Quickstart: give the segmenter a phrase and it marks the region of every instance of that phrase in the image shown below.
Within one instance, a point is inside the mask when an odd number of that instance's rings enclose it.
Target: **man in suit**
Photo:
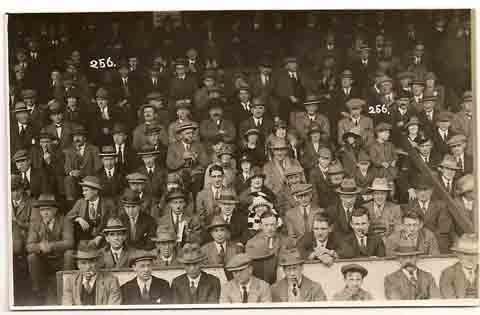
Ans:
[[[178,59],[174,61],[175,70],[174,77],[170,81],[169,93],[169,97],[174,100],[185,98],[192,98],[196,89],[198,88],[198,84],[194,75],[187,73],[186,60],[182,58],[178,58]]]
[[[366,102],[361,99],[353,98],[347,101],[346,105],[349,111],[348,116],[338,121],[338,144],[344,144],[344,139],[343,135],[347,132],[354,128],[360,129],[360,134],[363,141],[363,144],[368,146],[370,144],[374,141],[373,125],[373,121],[372,119],[361,114],[362,109],[366,107]]]
[[[263,170],[264,174],[266,174],[265,181],[265,186],[271,190],[277,195],[282,189],[286,183],[286,179],[285,172],[286,170],[294,167],[301,168],[301,166],[298,160],[288,157],[288,151],[289,147],[285,140],[281,139],[274,139],[271,143],[270,148],[273,153],[273,158],[264,165]]]
[[[53,195],[41,194],[38,200],[34,201],[33,205],[39,213],[39,219],[30,223],[26,245],[27,256],[33,292],[39,299],[39,306],[46,302],[54,304],[55,287],[50,287],[51,279],[55,275],[57,271],[70,269],[73,265],[72,251],[74,243],[72,223],[59,212],[59,207]],[[43,299],[48,298],[48,300]]]
[[[416,199],[410,200],[407,206],[410,209],[416,210],[423,214],[424,220],[424,226],[435,234],[438,242],[440,253],[445,254],[450,253],[450,248],[457,237],[453,218],[442,201],[433,199],[432,197],[433,187],[430,181],[422,177],[414,185]]]
[[[424,132],[428,135],[433,135],[435,130],[435,123],[437,119],[439,112],[436,106],[436,100],[437,100],[436,96],[430,95],[425,95],[422,100],[422,107],[419,109],[417,109],[418,113],[418,117],[422,126]]]
[[[247,131],[251,129],[258,129],[265,140],[272,132],[274,125],[272,120],[266,116],[265,105],[266,105],[265,100],[259,97],[253,99],[251,107],[251,116],[247,119],[241,122],[239,126],[239,135],[244,135]]]
[[[141,211],[141,206],[142,202],[139,197],[138,193],[126,188],[120,201],[122,210],[119,211],[120,218],[124,225],[128,227],[127,237],[126,242],[128,246],[140,249],[150,250],[154,248],[154,246],[150,239],[150,238],[154,236],[156,232],[156,223],[154,218],[149,215],[146,211]]]
[[[272,69],[272,61],[268,58],[265,57],[260,59],[260,62],[258,63],[257,70],[250,76],[248,80],[252,90],[253,95],[258,96],[269,98],[273,95]]]
[[[312,232],[313,221],[313,217],[318,213],[324,212],[324,209],[317,208],[312,202],[313,194],[313,189],[311,184],[305,184],[299,183],[292,186],[292,192],[297,204],[294,208],[287,210],[285,217],[285,222],[289,237],[297,240],[303,237],[304,235]]]
[[[119,103],[128,104],[133,107],[137,105],[140,98],[141,91],[140,90],[140,77],[129,71],[129,65],[124,61],[120,61],[115,74],[112,84],[111,83],[112,88],[114,101]],[[135,108],[131,111],[135,113]]]
[[[365,278],[369,272],[363,266],[356,264],[350,264],[342,266],[341,271],[343,275],[345,283],[345,287],[340,291],[334,294],[333,300],[340,301],[356,301],[373,300],[373,296],[367,291],[362,288],[361,287]]]
[[[86,241],[89,246],[99,248],[103,240],[103,236],[102,232],[109,218],[117,214],[117,208],[113,201],[107,198],[103,198],[100,194],[102,187],[98,178],[93,176],[86,176],[79,184],[82,188],[83,198],[78,199],[66,216],[69,219],[73,221],[75,241],[78,243],[81,240]]]
[[[332,233],[333,227],[330,219],[323,213],[318,213],[313,216],[312,232],[304,236],[297,244],[297,246],[305,259],[312,260],[317,260],[327,266],[331,266],[338,257],[337,251],[338,251],[340,244],[339,240],[335,238],[334,234]]]
[[[446,299],[465,298],[478,298],[478,281],[479,277],[478,256],[478,240],[475,234],[464,234],[458,239],[456,243],[451,249],[459,259],[457,263],[444,269],[441,274],[439,283],[441,296]]]
[[[167,171],[163,167],[159,165],[158,161],[160,160],[159,155],[161,152],[150,145],[144,145],[140,151],[136,154],[142,159],[143,165],[137,169],[137,172],[146,176],[147,180],[145,184],[145,192],[155,198],[160,199],[164,193],[166,182]]]
[[[440,298],[440,293],[438,287],[432,274],[417,267],[418,255],[423,254],[423,251],[418,251],[414,248],[406,246],[402,246],[397,249],[395,254],[401,266],[399,270],[385,276],[384,283],[385,296],[389,300],[414,300],[435,299]]]
[[[215,304],[219,303],[220,293],[221,288],[220,281],[217,277],[202,271],[202,262],[207,258],[197,243],[188,243],[183,246],[179,260],[184,266],[186,272],[183,274],[173,279],[171,287],[172,293],[172,304]]]
[[[66,149],[72,145],[72,131],[75,125],[72,123],[64,120],[64,110],[60,104],[57,100],[53,100],[48,103],[49,116],[52,123],[45,127],[45,131],[51,134],[55,139],[59,148],[62,149]]]
[[[473,131],[473,122],[472,118],[473,116],[472,112],[473,104],[473,96],[471,91],[464,92],[460,111],[454,114],[452,121],[452,130],[458,134],[464,134],[467,138],[467,147],[466,151],[471,155],[473,151],[473,144],[474,140]]]
[[[220,303],[259,303],[272,302],[272,295],[269,285],[264,281],[253,276],[252,259],[246,253],[241,253],[232,257],[227,263],[225,267],[227,270],[233,274],[233,279],[223,284],[221,290]]]
[[[453,157],[457,162],[457,164],[460,168],[456,174],[456,177],[460,177],[466,174],[473,173],[473,167],[474,165],[473,160],[473,156],[467,153],[466,152],[467,142],[467,138],[464,134],[460,134],[452,137],[447,141],[448,147]]]
[[[424,226],[424,220],[423,213],[415,210],[405,211],[402,217],[402,228],[393,233],[385,240],[385,244],[387,256],[393,256],[396,248],[406,244],[411,247],[412,247],[426,255],[439,255],[440,253],[437,239],[433,232],[428,229]]]
[[[213,141],[217,135],[221,134],[225,142],[229,143],[233,143],[235,141],[236,133],[236,129],[232,121],[224,118],[224,104],[219,99],[213,99],[208,102],[208,107],[209,119],[203,120],[200,124],[200,135],[204,143],[209,147],[213,144]]]
[[[342,239],[338,254],[340,258],[344,258],[373,257],[385,257],[385,246],[381,237],[369,231],[371,219],[370,219],[368,210],[364,208],[355,208],[351,214],[350,225],[353,231],[353,233],[347,235]]]
[[[113,146],[103,146],[99,154],[102,160],[103,168],[97,171],[96,175],[100,179],[103,189],[102,193],[104,197],[115,198],[122,193],[123,190],[126,185],[125,177],[121,170],[117,167],[117,163],[118,157]]]
[[[321,112],[328,115],[328,116],[332,122],[336,122],[340,120],[342,112],[347,112],[348,110],[346,106],[347,101],[353,98],[362,98],[362,92],[358,86],[353,84],[355,83],[351,69],[345,69],[340,75],[340,85],[334,93],[332,102],[329,104],[329,108],[321,109]],[[332,124],[332,135],[337,135],[336,128],[337,128],[336,124]]]
[[[148,180],[148,176],[141,173],[136,172],[136,173],[127,174],[126,179],[128,184],[128,188],[134,191],[138,194],[140,199],[142,202],[142,211],[146,211],[147,213],[151,213],[151,209],[154,205],[156,199],[152,197],[153,196],[146,191],[146,184]]]
[[[452,155],[446,154],[443,158],[441,162],[437,165],[438,169],[438,178],[444,190],[448,192],[452,197],[455,197],[457,188],[457,173],[461,171],[461,168],[458,163],[456,159]],[[434,200],[441,197],[437,196],[443,192],[435,190],[434,193]]]
[[[117,217],[110,217],[108,220],[103,232],[105,236],[105,240],[107,244],[104,248],[100,250],[100,256],[98,264],[99,268],[111,269],[114,268],[129,268],[129,261],[134,251],[126,245],[128,227],[127,229],[122,221]]]
[[[234,100],[231,110],[230,117],[229,117],[236,124],[237,128],[241,122],[248,120],[251,116],[252,103],[251,100],[252,97],[250,87],[247,85],[240,85],[236,91],[238,100]]]
[[[229,236],[230,241],[238,245],[241,244],[245,244],[248,239],[248,233],[245,227],[248,225],[248,219],[247,217],[241,208],[239,208],[239,202],[238,198],[234,193],[234,192],[230,190],[222,193],[217,201],[219,209],[218,215],[228,224]]]
[[[402,215],[400,206],[387,200],[388,194],[392,189],[386,178],[376,177],[369,188],[373,196],[373,200],[363,205],[368,211],[372,224],[379,223],[386,227],[385,236],[389,236],[394,230],[400,228]]]
[[[156,65],[152,65],[148,70],[146,75],[143,80],[141,97],[142,97],[152,92],[157,92],[164,93],[168,91],[167,79],[165,76],[160,74],[160,68]]]
[[[392,126],[392,141],[397,147],[401,147],[402,139],[404,136],[403,131],[408,128],[408,123],[415,114],[415,110],[409,107],[410,99],[408,95],[403,94],[399,94],[399,95],[395,102],[390,109],[390,118],[389,122]]]
[[[128,135],[127,129],[125,125],[120,123],[116,123],[113,127],[112,132],[113,140],[113,144],[117,158],[116,165],[120,171],[124,174],[134,170],[138,163],[138,159],[135,152],[128,141],[127,143]]]
[[[330,190],[328,179],[328,172],[332,159],[332,152],[329,148],[323,147],[318,149],[318,156],[312,163],[313,167],[310,171],[308,178],[313,187],[313,193],[317,201],[320,208],[327,208],[330,204],[326,196]]]
[[[290,120],[290,126],[294,128],[300,136],[304,143],[306,140],[307,142],[309,133],[308,132],[312,125],[317,125],[320,127],[320,131],[322,135],[322,141],[328,142],[331,133],[330,128],[330,123],[328,118],[324,114],[320,113],[319,106],[325,101],[316,95],[311,94],[306,96],[306,98],[303,104],[305,107],[305,111],[299,112],[295,112],[291,115]]]
[[[355,80],[362,89],[366,89],[369,83],[370,78],[374,71],[377,63],[375,59],[370,54],[370,49],[367,44],[362,44],[359,48],[357,52],[359,58],[352,63],[351,67]]]
[[[118,305],[122,304],[122,296],[118,279],[113,274],[98,270],[97,264],[99,253],[95,250],[89,248],[82,244],[79,248],[74,256],[76,260],[79,271],[75,274],[64,284],[62,298],[62,305],[66,306],[81,305]]]
[[[36,169],[32,168],[32,163],[31,158],[26,150],[18,150],[13,156],[13,160],[17,169],[15,173],[21,176],[22,180],[25,190],[30,197],[37,198],[42,193],[53,193],[54,191],[53,186],[52,188],[53,181],[44,170],[43,168]]]
[[[65,156],[65,173],[66,175],[64,179],[66,199],[72,202],[77,199],[80,194],[80,190],[78,186],[80,179],[86,176],[93,176],[102,166],[101,160],[99,156],[99,151],[97,147],[88,143],[87,142],[87,130],[82,126],[77,126],[72,130],[73,142],[73,146],[64,150]]]
[[[31,122],[33,126],[35,126],[36,131],[42,127],[42,126],[46,125],[47,119],[44,109],[37,102],[37,91],[33,89],[26,89],[21,91],[23,101],[30,113]]]
[[[297,250],[293,249],[291,250],[285,250],[279,260],[279,265],[282,267],[285,277],[275,283],[271,286],[272,296],[272,302],[314,302],[328,300],[320,284],[310,279],[303,274],[303,269],[304,261],[301,257],[300,253]]]
[[[155,257],[152,253],[142,250],[137,250],[132,256],[129,263],[137,275],[131,280],[125,283],[121,286],[122,298],[122,304],[126,305],[171,304],[171,296],[170,285],[166,280],[153,276],[152,273],[153,262]]]
[[[155,237],[150,240],[154,242],[156,248],[154,252],[155,256],[154,262],[153,262],[155,266],[172,266],[181,265],[177,258],[177,254],[176,245],[177,237],[174,231],[170,230],[170,226],[166,226],[158,225],[157,228]]]
[[[148,103],[141,106],[139,110],[140,115],[143,119],[143,123],[139,124],[133,131],[132,138],[132,145],[135,150],[139,151],[145,144],[156,145],[149,140],[149,139],[152,134],[157,133],[159,134],[160,141],[163,146],[168,146],[168,133],[164,125],[160,124],[157,120],[158,115],[157,110],[153,104]]]
[[[12,224],[18,228],[18,233],[16,235],[20,237],[17,241],[22,241],[22,243],[25,243],[28,233],[29,227],[31,222],[38,221],[39,217],[40,217],[38,211],[32,211],[33,209],[32,202],[33,204],[33,198],[32,198],[26,194],[25,189],[21,176],[14,174],[10,175],[11,187],[10,185],[11,192],[11,196],[12,204],[11,202],[12,214]]]
[[[207,256],[207,264],[216,265],[223,265],[231,259],[235,255],[241,252],[242,248],[232,242],[230,238],[230,224],[225,221],[222,215],[218,215],[213,217],[210,223],[207,227],[207,231],[208,231],[213,240],[214,241],[209,242],[202,246],[202,250]]]
[[[451,125],[451,121],[453,114],[449,112],[439,112],[436,118],[436,127],[434,130],[432,137],[434,144],[435,150],[441,154],[442,156],[448,153],[449,151],[448,141],[457,134],[452,130]]]
[[[13,112],[15,116],[15,123],[12,122],[10,125],[10,147],[11,153],[21,149],[27,149],[31,147],[36,141],[36,136],[38,132],[37,127],[32,122],[30,111],[27,107],[23,102],[17,102],[14,107]]]

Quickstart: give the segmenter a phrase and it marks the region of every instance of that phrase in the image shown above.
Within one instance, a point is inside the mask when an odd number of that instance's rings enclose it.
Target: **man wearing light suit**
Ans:
[[[343,145],[343,135],[347,132],[354,128],[360,129],[360,134],[364,144],[368,146],[370,144],[374,141],[373,125],[373,121],[371,118],[361,115],[362,108],[366,107],[366,102],[361,99],[354,98],[347,101],[346,105],[349,110],[349,116],[339,120],[338,125],[338,143]]]
[[[310,128],[314,125],[318,125],[322,134],[324,138],[321,140],[328,141],[330,134],[330,123],[328,118],[324,115],[319,112],[319,104],[322,104],[324,101],[315,95],[307,95],[305,102],[304,100],[305,111],[293,113],[290,118],[290,124],[297,132],[301,137],[303,141],[307,141],[309,133],[308,132]]]

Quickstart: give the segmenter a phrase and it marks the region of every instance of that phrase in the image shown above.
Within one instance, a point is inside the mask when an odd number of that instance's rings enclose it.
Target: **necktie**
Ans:
[[[148,176],[151,177],[153,176],[153,171],[150,167],[148,170]]]
[[[306,233],[309,229],[308,229],[309,227],[309,223],[308,225],[309,218],[308,214],[307,207],[305,207],[303,208],[303,212],[304,228]]]
[[[451,192],[451,182],[449,181],[446,182],[447,191],[450,192]]]
[[[20,127],[20,135],[22,135],[23,136],[25,132],[25,125],[21,124]]]
[[[147,287],[147,284],[145,283],[142,289],[142,294],[141,292],[142,298],[143,300],[147,300],[149,299],[149,295]]]
[[[351,219],[351,215],[352,209],[351,208],[349,209],[347,209],[347,220],[349,223]]]
[[[190,291],[192,295],[195,295],[196,291],[196,289],[194,281],[191,281],[190,284]]]
[[[118,264],[119,260],[119,256],[118,253],[114,253],[115,264]]]
[[[416,288],[417,286],[417,279],[416,279],[414,271],[409,271],[410,277],[410,279],[409,279],[412,285]]]
[[[358,126],[359,123],[357,119],[354,120],[354,125],[357,126]]]
[[[153,86],[156,86],[157,85],[157,81],[156,78],[153,78]]]
[[[464,168],[463,163],[463,159],[460,157],[458,157],[457,160],[457,165],[463,170]]]
[[[296,297],[298,293],[297,286],[297,284],[295,283],[293,283],[292,294]]]
[[[96,216],[96,210],[94,205],[93,202],[89,202],[89,216],[91,220],[95,220]]]
[[[177,234],[179,231],[180,219],[180,215],[176,214],[175,215],[175,230]]]
[[[29,185],[29,181],[27,175],[27,173],[25,172],[22,173],[23,180],[26,185]]]
[[[219,256],[221,264],[224,264],[225,260],[225,250],[223,244],[220,244],[220,249]]]
[[[366,245],[367,241],[366,243],[366,237],[365,236],[361,238],[361,245],[365,250],[367,243]]]
[[[215,200],[219,200],[220,198],[220,190],[218,189],[216,189],[214,194],[214,198]]]
[[[131,239],[134,240],[136,239],[136,228],[134,218],[130,218],[131,234]]]
[[[269,249],[273,249],[273,238],[271,237],[269,238],[268,239],[268,247]]]
[[[86,281],[84,285],[85,290],[89,293],[91,293],[92,289],[92,286],[90,285],[90,281]]]
[[[248,294],[246,286],[242,285],[242,303],[248,303]]]

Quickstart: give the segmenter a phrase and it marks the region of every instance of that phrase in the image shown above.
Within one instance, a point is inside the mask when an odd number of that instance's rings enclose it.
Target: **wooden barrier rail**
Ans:
[[[364,280],[363,288],[370,292],[376,300],[385,300],[384,291],[384,276],[397,270],[400,266],[398,262],[392,258],[369,258],[365,259],[359,259],[339,260],[329,268],[317,261],[309,261],[304,264],[304,275],[321,284],[329,300],[332,299],[333,295],[344,287],[344,280],[340,270],[342,266],[355,262],[365,267],[370,272]],[[452,265],[458,261],[456,257],[451,255],[442,255],[440,256],[429,256],[421,257],[418,263],[419,268],[431,272],[438,284],[441,272],[447,267]],[[170,282],[176,277],[184,273],[183,268],[176,266],[170,266],[161,268],[154,268],[153,274]],[[63,288],[66,281],[75,275],[77,271],[59,271],[57,274],[57,297],[60,305],[62,300]],[[118,279],[121,285],[135,277],[135,272],[131,269],[109,269]],[[205,271],[218,277],[222,283],[227,281],[225,276],[223,267],[219,265],[213,265],[204,267]],[[278,268],[278,279],[283,278],[282,268]]]

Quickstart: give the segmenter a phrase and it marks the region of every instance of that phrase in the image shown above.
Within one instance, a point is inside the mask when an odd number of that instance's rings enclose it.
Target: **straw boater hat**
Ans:
[[[129,262],[130,267],[134,265],[136,263],[140,261],[144,261],[147,260],[152,261],[156,259],[156,255],[149,251],[143,250],[137,250],[139,249],[135,250],[132,256],[130,257]]]
[[[30,112],[30,111],[27,107],[25,103],[21,102],[17,102],[14,107],[13,111],[14,113],[23,112]]]
[[[56,200],[54,195],[50,194],[42,194],[37,198],[39,199],[35,200],[32,202],[32,206],[36,208],[58,208],[58,204]]]
[[[198,127],[194,124],[189,122],[183,122],[185,123],[180,123],[176,128],[176,132],[177,134],[187,130],[196,130],[197,128]]]
[[[451,248],[453,252],[465,254],[470,255],[477,255],[479,254],[478,245],[478,237],[474,234],[464,234],[459,238],[458,238],[456,242]]]
[[[354,178],[344,178],[341,183],[339,188],[336,189],[337,193],[342,194],[350,195],[354,195],[360,193],[361,189],[357,187],[356,183]]]
[[[202,251],[198,243],[188,243],[183,246],[180,255],[177,260],[184,264],[188,264],[199,263],[203,261],[207,258],[206,254]]]
[[[362,266],[358,264],[349,264],[342,266],[341,271],[345,277],[348,272],[359,272],[362,276],[362,278],[366,278],[364,277],[368,274],[368,270]]]
[[[156,230],[156,237],[149,238],[154,242],[157,243],[175,242],[177,241],[177,237],[175,233],[175,232],[170,229],[166,229],[166,228],[162,226],[158,226]]]
[[[104,233],[119,231],[125,231],[129,230],[125,227],[123,223],[119,218],[113,217],[111,218],[109,218],[105,227],[103,230]]]
[[[453,170],[459,170],[462,168],[458,166],[457,162],[453,156],[448,154],[446,154],[441,162],[438,166],[439,167],[441,167]]]
[[[244,269],[250,266],[252,262],[252,260],[248,255],[244,253],[241,253],[236,255],[229,259],[225,266],[225,269],[229,271],[239,271]]]
[[[392,188],[389,184],[387,178],[374,178],[370,187],[369,186],[369,190],[374,191],[391,191],[392,189]]]
[[[101,182],[99,178],[95,176],[87,176],[83,178],[79,183],[80,186],[85,187],[93,188],[98,190],[102,190],[103,188],[101,184]]]
[[[225,227],[229,229],[230,228],[230,224],[227,223],[223,217],[224,216],[219,215],[215,215],[209,225],[207,226],[207,230],[209,231],[214,228],[217,227]]]
[[[303,101],[304,106],[313,105],[318,105],[322,103],[322,99],[316,95],[310,94],[311,95],[307,95],[304,102]]]

